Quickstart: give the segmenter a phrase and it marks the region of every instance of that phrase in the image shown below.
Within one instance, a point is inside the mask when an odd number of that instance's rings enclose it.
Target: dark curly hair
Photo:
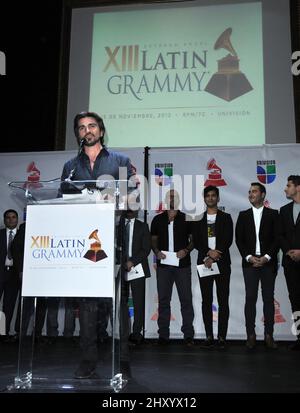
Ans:
[[[105,128],[103,120],[98,114],[94,112],[89,112],[85,111],[77,114],[74,119],[74,132],[77,139],[78,140],[79,140],[78,123],[80,119],[88,117],[94,118],[98,125],[100,129],[103,133],[103,135],[100,139],[100,142],[102,146],[104,143]]]

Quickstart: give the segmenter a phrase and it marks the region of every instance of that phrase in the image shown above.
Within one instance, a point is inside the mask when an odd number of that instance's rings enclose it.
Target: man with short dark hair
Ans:
[[[151,239],[148,224],[137,219],[138,217],[138,210],[134,211],[129,208],[122,213],[118,229],[118,240],[123,252],[121,266],[122,283],[121,298],[121,303],[127,311],[123,311],[125,317],[122,324],[126,327],[129,327],[128,316],[128,308],[129,288],[131,289],[133,304],[134,315],[132,329],[131,335],[125,327],[122,331],[124,338],[127,338],[134,345],[138,345],[143,343],[144,339],[143,335],[145,302],[145,279],[151,276],[148,260],[148,256],[151,250]],[[129,272],[139,264],[141,264],[145,276],[130,280],[126,279]]]
[[[282,263],[287,284],[294,322],[296,327],[296,323],[300,318],[300,175],[290,175],[287,180],[287,184],[285,189],[286,197],[293,201],[280,208],[280,245],[283,252],[283,259]],[[299,327],[298,325],[297,340],[290,348],[293,350],[300,351],[300,334]]]
[[[18,294],[20,287],[20,281],[18,272],[14,265],[11,248],[12,243],[17,231],[18,219],[18,212],[12,209],[9,209],[4,212],[3,217],[5,228],[0,230],[0,301],[3,293],[3,310],[6,320],[6,330],[7,340],[11,340],[14,338],[9,337],[10,327]]]
[[[236,226],[236,243],[242,257],[242,263],[244,279],[246,291],[245,315],[247,338],[246,346],[250,350],[254,349],[256,342],[255,326],[256,312],[256,305],[258,293],[259,281],[261,284],[264,319],[264,328],[265,344],[268,349],[276,349],[277,346],[273,339],[274,317],[274,291],[277,272],[278,234],[278,212],[273,209],[264,207],[264,203],[266,192],[265,186],[258,182],[253,182],[250,187],[248,198],[252,206],[250,209],[240,212]]]
[[[220,274],[203,277],[199,277],[202,299],[202,313],[206,334],[206,339],[201,347],[208,348],[214,346],[212,305],[213,303],[213,284],[216,283],[216,289],[219,307],[218,318],[218,338],[217,345],[219,350],[224,350],[226,346],[226,339],[229,315],[229,291],[231,268],[231,263],[229,249],[232,243],[233,237],[233,224],[231,215],[218,209],[219,195],[219,189],[214,186],[209,186],[204,189],[204,201],[207,208],[201,220],[195,223],[193,233],[193,238],[195,247],[198,251],[198,258],[197,265],[204,264],[207,268],[211,268],[212,264],[216,261]]]

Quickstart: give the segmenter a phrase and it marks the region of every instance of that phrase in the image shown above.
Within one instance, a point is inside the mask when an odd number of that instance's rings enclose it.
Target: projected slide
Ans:
[[[108,131],[108,143],[110,147],[237,145],[253,145],[265,143],[262,19],[261,2],[230,5],[206,6],[108,12],[94,14],[89,109],[102,114]]]

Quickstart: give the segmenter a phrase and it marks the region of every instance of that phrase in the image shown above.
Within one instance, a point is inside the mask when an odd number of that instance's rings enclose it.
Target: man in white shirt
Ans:
[[[223,351],[226,347],[226,338],[228,326],[229,314],[229,297],[231,266],[231,262],[229,249],[232,243],[233,237],[233,223],[230,214],[224,212],[218,209],[219,195],[219,188],[212,186],[207,186],[204,190],[203,196],[207,208],[202,219],[194,223],[193,239],[195,247],[198,251],[198,256],[197,265],[204,264],[208,269],[216,262],[220,273],[217,275],[212,275],[204,277],[199,277],[202,299],[202,315],[207,339],[200,345],[204,348],[211,348],[215,345],[213,330],[213,313],[212,309],[213,299],[213,288],[215,282],[219,308],[218,313],[218,335],[217,348]]]
[[[241,211],[238,217],[236,228],[236,243],[242,257],[242,261],[243,273],[246,291],[245,314],[247,337],[246,347],[250,350],[254,349],[256,342],[255,326],[256,312],[256,305],[258,293],[259,281],[261,285],[263,304],[265,335],[265,344],[268,349],[276,349],[277,346],[273,339],[274,315],[274,293],[275,281],[277,273],[277,255],[279,246],[278,227],[278,211],[265,207],[264,203],[266,192],[265,186],[258,182],[251,183],[248,197],[252,207],[245,211]]]
[[[194,317],[194,313],[192,299],[191,276],[191,264],[190,253],[193,248],[193,244],[191,235],[192,231],[191,223],[186,219],[186,215],[178,209],[179,205],[179,197],[178,192],[172,189],[166,193],[166,202],[167,210],[160,214],[155,216],[151,224],[151,232],[152,248],[157,260],[157,283],[159,307],[158,310],[158,330],[159,338],[158,343],[164,345],[169,343],[172,289],[175,282],[181,307],[182,321],[181,331],[183,332],[185,344],[189,346],[193,345],[194,331],[193,323]],[[177,265],[172,264],[165,264],[166,253],[170,253],[179,259]]]

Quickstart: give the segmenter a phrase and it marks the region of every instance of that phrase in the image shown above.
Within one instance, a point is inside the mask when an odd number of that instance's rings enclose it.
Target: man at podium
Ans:
[[[129,180],[135,173],[128,157],[119,153],[113,152],[107,149],[104,144],[105,127],[102,118],[97,114],[93,112],[81,112],[74,117],[74,132],[79,145],[79,151],[77,156],[65,163],[61,177],[62,182],[98,180],[103,176],[111,175],[111,179],[125,179]],[[80,300],[80,313],[79,317],[80,325],[80,344],[82,352],[82,358],[78,367],[75,372],[75,378],[82,379],[94,377],[98,357],[97,350],[97,328],[98,298],[84,298]],[[125,177],[119,175],[124,175],[124,169],[126,173]]]

